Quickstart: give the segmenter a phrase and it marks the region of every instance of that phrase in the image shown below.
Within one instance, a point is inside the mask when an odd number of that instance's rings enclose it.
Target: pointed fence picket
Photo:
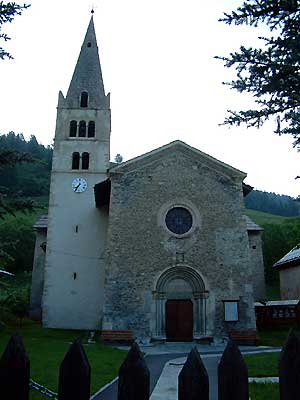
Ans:
[[[207,372],[205,367],[198,352],[195,346],[190,352],[184,365],[178,377],[178,400],[209,400],[209,380]]]
[[[5,350],[0,360],[0,398],[12,400],[29,400],[30,367],[30,362],[21,338],[20,336],[13,334],[10,339]]]
[[[293,331],[291,331],[284,345],[280,355],[279,362],[279,380],[280,396],[280,400],[294,400],[299,399],[300,387],[300,341]]]
[[[137,343],[133,343],[128,353],[126,358],[121,366],[119,370],[118,389],[118,400],[149,400],[150,392],[150,373],[143,356],[141,352]]]
[[[12,400],[29,400],[30,368],[30,363],[20,336],[12,335],[3,354],[0,359],[0,398]],[[76,340],[70,347],[59,368],[58,400],[88,400],[90,396],[91,369],[83,347],[80,341]],[[247,368],[239,349],[233,342],[229,341],[218,366],[218,400],[248,400],[248,375]],[[118,395],[118,400],[149,400],[150,394],[150,373],[143,356],[137,344],[133,343],[124,361],[119,370]],[[279,382],[280,400],[298,400],[300,391],[300,339],[291,331],[281,351],[279,363]],[[185,363],[178,377],[178,400],[209,400],[209,380],[208,375],[197,349],[193,348],[189,354]],[[50,392],[53,399],[54,393]]]
[[[235,343],[231,341],[229,341],[224,351],[218,366],[218,400],[249,400],[248,381],[248,372],[246,364],[239,349]]]
[[[91,369],[86,355],[80,340],[77,339],[70,347],[63,360],[60,366],[59,375],[58,396],[58,400],[89,400],[90,396]]]

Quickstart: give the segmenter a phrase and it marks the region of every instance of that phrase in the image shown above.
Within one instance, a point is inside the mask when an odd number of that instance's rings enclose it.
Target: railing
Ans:
[[[90,394],[91,369],[82,344],[77,340],[71,345],[60,366],[59,373],[58,392],[57,394],[30,380],[30,363],[21,338],[14,334],[10,339],[6,348],[0,360],[0,398],[7,400],[28,400],[30,385],[36,388],[49,397],[60,400],[89,400]],[[229,341],[218,365],[218,400],[248,400],[249,396],[247,367],[239,349],[233,342]],[[149,400],[150,392],[150,374],[143,356],[135,342],[129,351],[125,360],[119,369],[118,392],[118,400]],[[295,334],[291,332],[282,350],[279,361],[279,388],[281,400],[295,400],[299,398],[300,388],[300,341]],[[196,348],[192,348],[178,378],[178,400],[192,400],[196,399],[209,400],[209,379],[206,369]]]

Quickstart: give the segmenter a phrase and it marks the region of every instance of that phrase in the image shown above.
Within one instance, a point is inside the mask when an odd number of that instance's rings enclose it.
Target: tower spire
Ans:
[[[67,94],[65,104],[67,108],[78,108],[80,105],[80,98],[82,93],[87,92],[89,100],[88,104],[88,108],[105,109],[109,108],[108,98],[105,95],[104,87],[101,68],[95,31],[93,19],[93,9],[88,28],[85,36],[77,62],[69,88]]]

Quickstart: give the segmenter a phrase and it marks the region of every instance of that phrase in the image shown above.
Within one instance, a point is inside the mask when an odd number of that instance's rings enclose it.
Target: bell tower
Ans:
[[[93,20],[92,15],[66,96],[59,92],[51,180],[48,221],[47,244],[43,300],[43,322],[46,327],[60,328],[97,329],[101,326],[103,298],[104,274],[104,255],[106,244],[106,235],[108,219],[108,210],[95,208],[94,186],[107,179],[110,156],[110,95],[105,93]]]

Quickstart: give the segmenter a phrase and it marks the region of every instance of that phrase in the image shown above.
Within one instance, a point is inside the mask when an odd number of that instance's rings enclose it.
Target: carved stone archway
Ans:
[[[166,319],[165,312],[166,301],[170,299],[190,299],[193,303],[193,338],[198,339],[206,335],[206,300],[208,296],[208,292],[205,287],[204,281],[198,272],[194,269],[185,265],[178,265],[168,269],[161,274],[157,281],[154,292],[155,308],[155,312],[156,316],[155,321],[155,331],[153,339],[162,340],[166,340],[165,317]]]

